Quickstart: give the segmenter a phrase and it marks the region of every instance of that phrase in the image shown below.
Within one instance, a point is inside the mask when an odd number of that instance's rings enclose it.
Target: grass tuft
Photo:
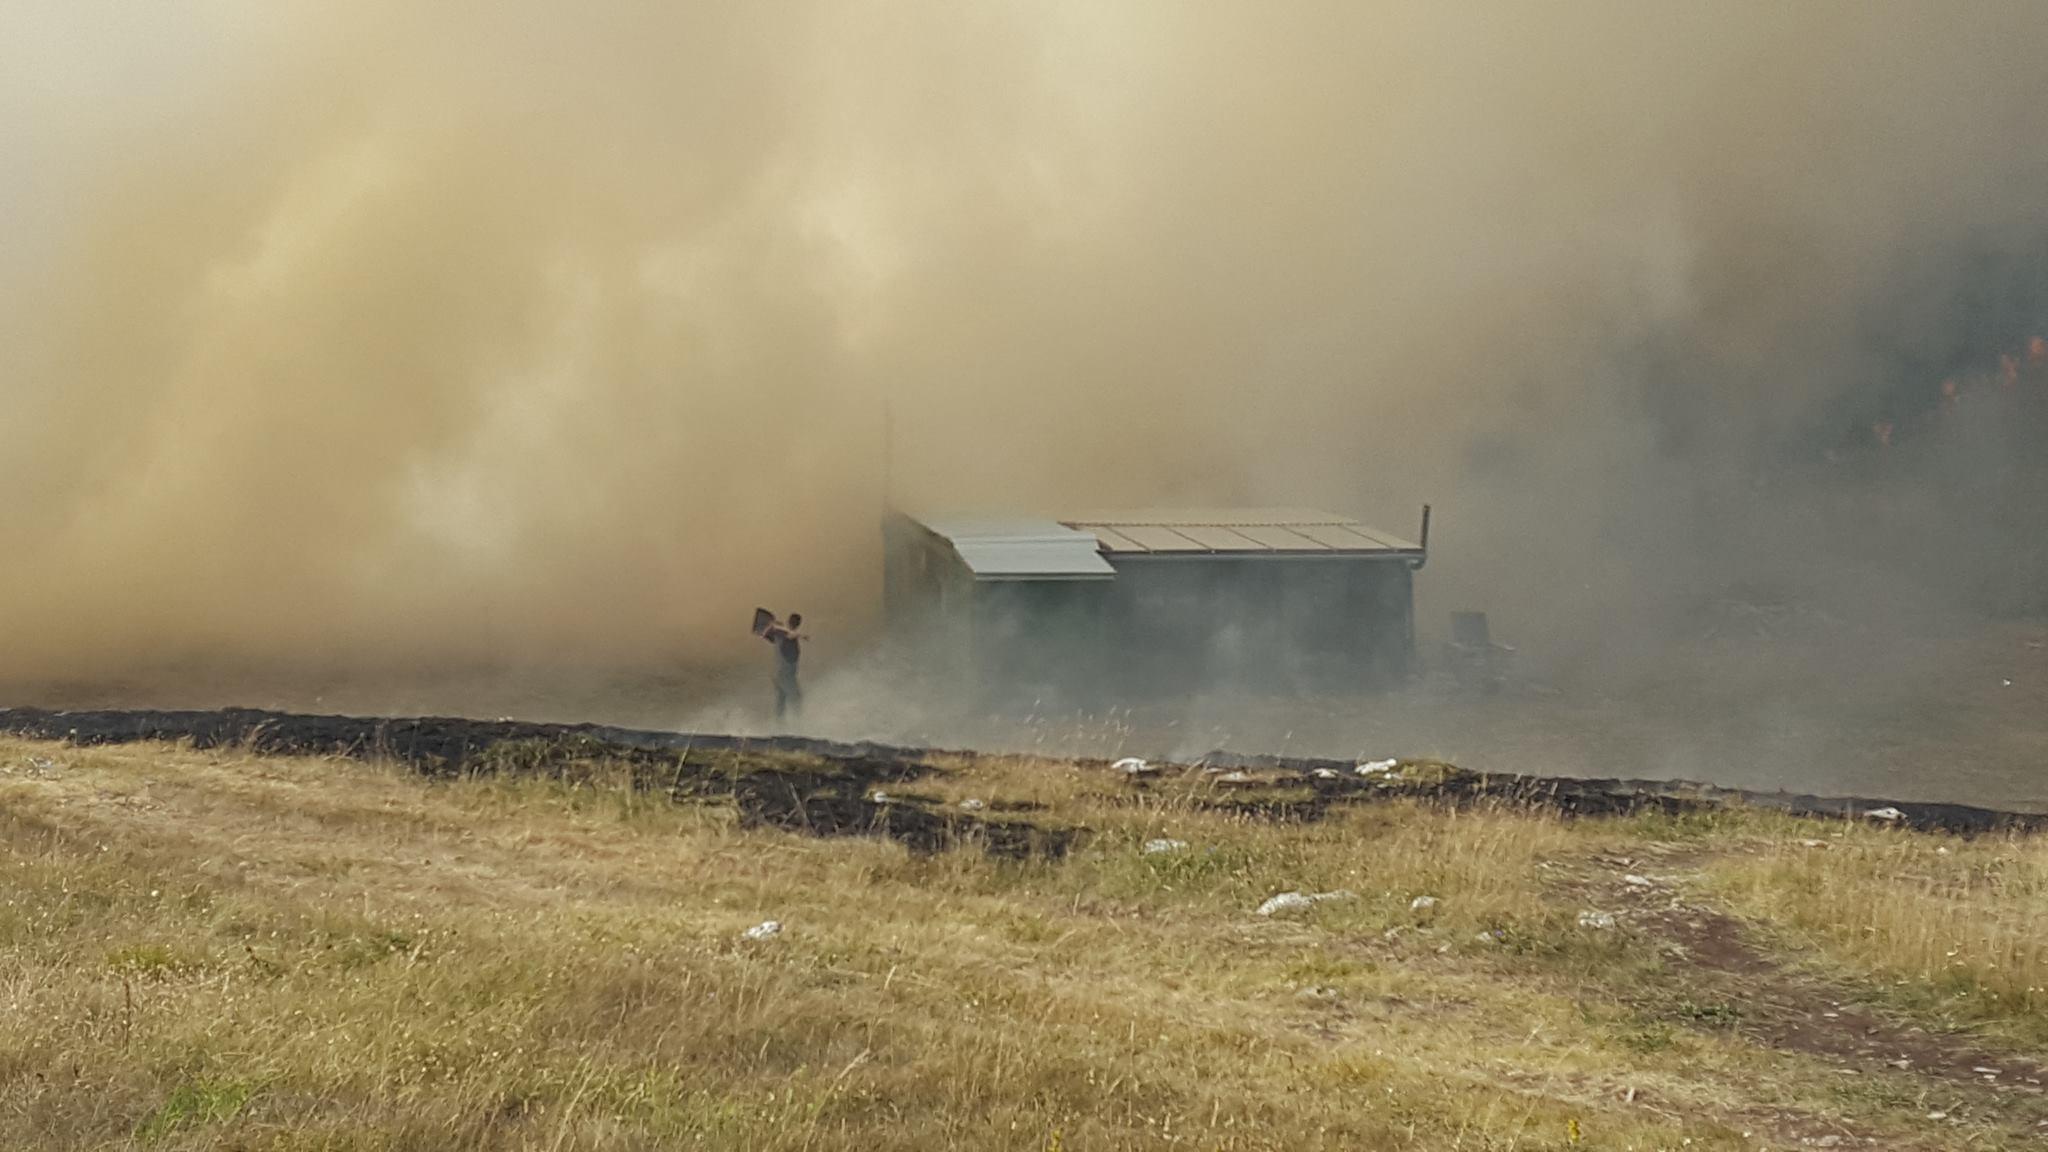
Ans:
[[[1748,1149],[1850,1130],[1881,1146],[1938,1147],[1924,1114],[1970,1089],[1889,1070],[1851,1086],[1825,1059],[1756,1042],[1759,1006],[1811,969],[1934,1030],[1953,1013],[2022,1037],[2041,1010],[2044,854],[2031,839],[1959,841],[1743,814],[1692,823],[1660,817],[1568,821],[1502,804],[1456,809],[1406,801],[1334,808],[1294,823],[1219,807],[1213,786],[1168,778],[1140,790],[1106,772],[1048,760],[962,759],[883,786],[926,812],[980,811],[1051,833],[1085,829],[1063,856],[993,857],[970,834],[917,853],[881,837],[742,826],[728,801],[670,803],[667,784],[566,749],[499,747],[486,773],[431,782],[391,767],[138,745],[64,751],[64,774],[0,781],[0,1148],[617,1149],[719,1147],[811,1152],[948,1147],[1096,1149]],[[1749,977],[1706,971],[1665,946],[1658,924],[1709,898],[1750,917],[1753,946],[1792,966]],[[2034,1125],[2026,1099],[1983,1091],[1968,1104],[1981,1147],[2015,1142]],[[1280,891],[1345,894],[1293,915],[1258,917],[1259,903]],[[721,752],[719,772],[797,780],[789,765]],[[811,763],[817,785],[856,795],[869,785]],[[1621,886],[1617,857],[1658,879],[1650,894]],[[0,759],[53,754],[47,746],[0,742]],[[1578,923],[1589,908],[1617,915],[1606,931]],[[747,941],[744,930],[773,918],[781,934]]]

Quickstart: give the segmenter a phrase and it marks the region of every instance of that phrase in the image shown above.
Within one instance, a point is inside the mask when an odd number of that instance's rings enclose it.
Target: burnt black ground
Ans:
[[[0,709],[0,733],[88,746],[154,741],[186,742],[197,748],[240,747],[265,754],[387,759],[433,776],[519,772],[562,775],[596,762],[629,765],[639,787],[668,789],[679,799],[729,798],[738,805],[743,821],[824,835],[879,834],[928,852],[965,837],[1001,855],[1062,854],[1072,842],[1073,832],[945,810],[906,797],[879,804],[871,798],[876,789],[929,774],[935,750],[781,737],[765,738],[445,717],[393,718],[308,715],[245,709],[198,711],[56,711]],[[1215,753],[1185,770],[1232,768],[1255,774],[1250,796],[1221,792],[1209,802],[1215,807],[1282,820],[1315,820],[1334,805],[1410,796],[1458,804],[1486,801],[1518,803],[1584,817],[1653,811],[1679,815],[1744,803],[1806,816],[1855,817],[1883,808],[1897,809],[1901,826],[1965,834],[2048,827],[2048,816],[1964,805],[1727,789],[1686,782],[1476,773],[1445,764],[1426,764],[1393,777],[1360,775],[1350,761]]]
[[[238,747],[269,755],[330,756],[393,761],[433,777],[527,774],[575,780],[607,765],[628,770],[636,788],[667,791],[678,801],[734,803],[743,826],[771,826],[817,836],[878,835],[928,854],[957,843],[978,844],[992,854],[1010,858],[1063,855],[1074,840],[1073,832],[927,806],[911,798],[878,803],[871,797],[882,786],[913,780],[932,771],[920,756],[903,751],[790,739],[770,741],[567,725],[443,718],[369,718],[288,714],[253,710],[50,712],[26,709],[0,711],[0,733],[91,746],[157,741],[183,742],[197,748]]]

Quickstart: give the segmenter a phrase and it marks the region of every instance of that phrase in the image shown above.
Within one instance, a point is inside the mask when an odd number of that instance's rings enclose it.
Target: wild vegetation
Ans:
[[[2005,1148],[2035,1143],[2048,1128],[2040,1054],[2048,1045],[2048,844],[2015,832],[1967,838],[1738,809],[1575,818],[1506,802],[1365,798],[1304,810],[1265,783],[1179,770],[1135,781],[1103,765],[943,757],[893,775],[783,753],[717,752],[691,782],[589,747],[507,746],[469,773],[427,778],[397,763],[146,742],[93,748],[15,740],[0,742],[0,1140],[6,1148],[294,1149],[1310,1149]],[[834,801],[759,819],[764,796],[810,789]],[[1267,916],[1256,909],[1286,891],[1328,897]],[[813,812],[868,814],[868,826],[804,824]]]

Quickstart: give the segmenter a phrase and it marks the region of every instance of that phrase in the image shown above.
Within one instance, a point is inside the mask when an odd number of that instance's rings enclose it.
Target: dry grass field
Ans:
[[[752,825],[740,807],[702,788],[675,801],[600,756],[548,771],[427,779],[397,764],[149,743],[94,748],[0,740],[0,1147],[11,1149],[1244,1149],[2048,1148],[2048,843],[2007,833],[1970,839],[1746,810],[1573,819],[1534,809],[1393,799],[1290,814],[1200,773],[1168,773],[1140,788],[1105,767],[1013,759],[939,759],[906,780],[850,783],[927,817],[920,837]],[[737,783],[762,769],[766,754],[727,752],[712,768]],[[1268,917],[1255,909],[1288,891],[1332,897]],[[780,934],[749,941],[745,930],[772,918]]]

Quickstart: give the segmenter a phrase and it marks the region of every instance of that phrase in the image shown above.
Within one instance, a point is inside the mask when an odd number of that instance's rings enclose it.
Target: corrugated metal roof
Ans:
[[[1115,531],[1138,546],[1143,552],[1199,552],[1208,551],[1206,547],[1170,527],[1155,525],[1133,524],[1120,524],[1115,527]]]
[[[1143,547],[1136,542],[1114,530],[1102,525],[1094,525],[1089,529],[1099,541],[1103,551],[1112,552],[1133,552],[1144,551]]]
[[[1274,553],[1363,554],[1422,551],[1419,546],[1341,516],[1308,509],[1273,508],[1269,509],[1223,509],[1098,513],[1061,519],[1061,525],[1097,536],[1107,554],[1194,553]]]
[[[1116,574],[1101,555],[1095,535],[1049,520],[947,517],[920,521],[929,530],[945,540],[978,579],[1109,579]]]
[[[1277,550],[1302,551],[1329,551],[1331,546],[1298,529],[1278,526],[1256,526],[1248,525],[1232,529],[1238,534],[1246,537],[1263,546]]]

